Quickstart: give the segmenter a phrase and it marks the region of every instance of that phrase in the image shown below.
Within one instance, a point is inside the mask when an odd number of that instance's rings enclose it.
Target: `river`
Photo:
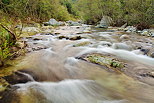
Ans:
[[[27,42],[27,48],[28,52],[26,55],[16,67],[22,70],[20,71],[25,74],[31,80],[26,83],[18,83],[13,85],[12,88],[17,88],[9,95],[5,96],[4,103],[68,103],[153,103],[154,99],[153,95],[154,91],[153,83],[154,79],[151,77],[144,77],[137,74],[149,69],[150,72],[153,71],[154,65],[154,59],[150,57],[143,55],[136,46],[140,45],[143,46],[152,46],[154,42],[151,38],[147,37],[147,38],[134,34],[121,32],[113,29],[100,31],[93,29],[89,26],[85,25],[86,26],[67,26],[61,27],[57,29],[52,33],[39,33],[33,36],[24,38],[22,39]],[[95,53],[102,54],[106,53],[112,55],[126,63],[126,70],[118,72],[115,72],[109,69],[105,69],[103,66],[77,58],[90,53]],[[70,39],[71,38],[76,38],[77,35],[80,40]],[[122,38],[121,35],[125,35],[126,38]],[[8,102],[7,99],[11,99]]]

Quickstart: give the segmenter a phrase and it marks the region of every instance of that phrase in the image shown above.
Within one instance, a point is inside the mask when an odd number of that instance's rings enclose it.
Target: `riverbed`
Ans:
[[[138,34],[134,33],[127,33],[123,31],[118,31],[118,28],[115,27],[109,28],[106,30],[102,29],[102,30],[93,28],[89,25],[83,25],[81,26],[62,26],[57,28],[51,33],[38,33],[35,35],[22,38],[21,40],[26,42],[27,45],[26,50],[26,56],[14,67],[19,69],[18,74],[20,74],[28,79],[23,78],[24,82],[21,80],[16,83],[12,83],[13,92],[9,92],[3,93],[4,97],[2,100],[3,103],[153,103],[154,99],[153,95],[154,93],[154,60],[149,54],[153,52],[154,38],[150,37],[142,36]],[[93,56],[92,60],[88,58]],[[144,50],[148,49],[149,53]],[[113,62],[117,65],[110,65],[114,63]],[[4,95],[9,93],[9,95]]]

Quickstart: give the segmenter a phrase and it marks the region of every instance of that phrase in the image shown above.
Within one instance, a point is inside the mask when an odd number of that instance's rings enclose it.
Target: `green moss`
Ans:
[[[105,66],[115,68],[123,68],[124,66],[124,64],[118,60],[114,58],[100,55],[98,54],[91,54],[93,55],[88,55],[87,58],[87,60],[93,63],[94,63]]]

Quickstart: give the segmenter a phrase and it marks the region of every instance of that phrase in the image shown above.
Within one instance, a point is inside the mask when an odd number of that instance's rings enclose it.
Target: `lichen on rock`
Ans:
[[[115,57],[107,54],[92,53],[91,54],[87,54],[80,57],[78,58],[89,62],[96,64],[103,66],[104,66],[109,69],[113,69],[115,71],[119,71],[120,72],[125,66],[124,62],[123,62],[119,60]]]

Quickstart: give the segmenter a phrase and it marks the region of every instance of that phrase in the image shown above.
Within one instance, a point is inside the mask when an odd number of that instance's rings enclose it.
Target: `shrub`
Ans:
[[[0,32],[0,58],[1,66],[3,66],[6,60],[10,55],[11,57],[10,48],[12,46],[12,42],[10,42],[10,35],[8,34],[9,33],[4,30],[3,30],[1,31]]]

